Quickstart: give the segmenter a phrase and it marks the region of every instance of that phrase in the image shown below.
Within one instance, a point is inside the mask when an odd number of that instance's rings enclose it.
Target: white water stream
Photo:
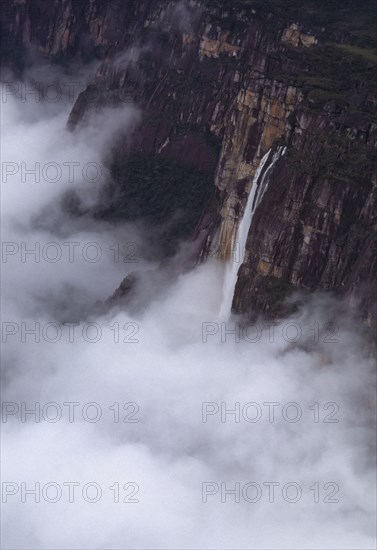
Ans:
[[[219,316],[221,320],[227,320],[231,313],[231,309],[239,268],[243,264],[247,238],[255,210],[260,203],[267,188],[270,175],[274,166],[278,160],[286,151],[286,147],[279,147],[274,154],[270,165],[265,172],[259,186],[258,182],[264,167],[270,155],[270,149],[263,157],[255,174],[243,216],[239,223],[233,248],[234,253],[237,247],[239,254],[233,253],[229,262],[226,267],[223,289],[223,298],[220,310]]]

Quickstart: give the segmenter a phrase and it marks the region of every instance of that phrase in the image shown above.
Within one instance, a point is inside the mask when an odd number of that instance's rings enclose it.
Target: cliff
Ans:
[[[168,229],[157,232],[163,255],[173,253],[177,238],[198,238],[201,244],[198,261],[214,256],[223,261],[233,261],[236,232],[261,157],[283,145],[288,148],[266,176],[265,191],[254,215],[247,240],[245,259],[240,267],[232,309],[250,318],[256,310],[275,315],[282,312],[283,300],[290,290],[331,290],[360,299],[365,318],[370,325],[377,320],[375,288],[377,283],[377,182],[376,163],[377,134],[375,66],[377,58],[373,18],[375,11],[371,1],[356,9],[351,1],[267,0],[204,2],[135,1],[13,0],[4,3],[2,28],[5,40],[8,64],[22,72],[24,53],[31,43],[43,55],[60,64],[72,59],[102,61],[92,84],[79,95],[68,120],[70,130],[85,122],[92,111],[130,101],[142,107],[143,119],[132,138],[118,142],[109,161],[114,181],[108,186],[104,203],[93,215],[129,219],[139,216],[158,226],[171,219]],[[151,181],[153,186],[143,186],[143,181]]]

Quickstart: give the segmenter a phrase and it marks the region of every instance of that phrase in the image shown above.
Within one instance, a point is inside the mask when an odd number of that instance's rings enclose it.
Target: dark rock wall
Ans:
[[[267,191],[254,216],[248,237],[244,264],[240,268],[233,305],[233,310],[250,315],[255,309],[276,314],[286,293],[293,289],[324,289],[348,293],[360,300],[365,317],[371,324],[375,319],[377,206],[375,158],[377,139],[375,64],[375,40],[369,28],[374,14],[373,2],[365,2],[361,8],[349,2],[260,1],[172,2],[161,0],[83,0],[9,0],[3,3],[2,12],[5,57],[8,64],[22,66],[23,51],[33,44],[41,54],[60,62],[67,59],[102,59],[93,84],[99,99],[89,101],[90,87],[79,95],[67,124],[72,129],[84,122],[93,110],[131,100],[142,108],[143,118],[130,143],[118,143],[118,154],[159,155],[198,170],[213,177],[216,194],[211,204],[202,205],[201,221],[191,232],[205,240],[199,259],[214,255],[224,262],[232,255],[237,228],[255,172],[263,155],[279,145],[287,145],[287,151],[270,174]]]

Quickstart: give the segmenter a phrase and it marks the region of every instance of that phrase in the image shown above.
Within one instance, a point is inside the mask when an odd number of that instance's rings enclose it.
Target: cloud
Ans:
[[[104,179],[92,183],[82,174],[82,167],[91,162],[100,164],[117,131],[129,132],[140,116],[131,106],[105,112],[87,127],[71,134],[65,127],[70,106],[61,101],[53,113],[42,103],[16,101],[12,96],[3,106],[4,139],[3,161],[17,163],[18,172],[2,181],[3,239],[20,247],[7,249],[3,283],[8,292],[3,305],[3,418],[2,431],[3,453],[3,490],[4,546],[8,548],[311,548],[374,548],[374,491],[373,456],[374,364],[361,329],[339,315],[339,302],[320,296],[312,299],[293,318],[280,321],[273,331],[259,318],[257,330],[244,332],[236,317],[222,324],[218,317],[224,277],[223,267],[214,261],[170,278],[161,270],[153,293],[146,273],[160,268],[137,255],[138,262],[124,262],[131,252],[113,245],[133,243],[141,250],[147,237],[136,224],[113,225],[85,216],[76,218],[60,208],[62,194],[70,189],[79,190],[84,204],[95,204]],[[126,274],[138,270],[143,274],[138,292],[151,298],[131,312],[121,307],[102,314],[87,314],[87,307],[110,296]],[[58,183],[28,175],[22,183],[21,164],[77,162],[79,170],[72,184],[66,174]],[[30,248],[40,242],[39,262],[21,246],[23,242]],[[24,492],[36,483],[41,502]],[[71,263],[66,243],[78,243]],[[57,249],[65,253],[57,262],[49,261]],[[270,503],[270,482],[276,482],[274,498]],[[295,487],[303,492],[299,500],[293,503]],[[98,245],[103,255],[93,263]],[[36,416],[25,411],[36,406]],[[251,503],[261,487],[261,498]],[[295,325],[302,333],[296,338]]]

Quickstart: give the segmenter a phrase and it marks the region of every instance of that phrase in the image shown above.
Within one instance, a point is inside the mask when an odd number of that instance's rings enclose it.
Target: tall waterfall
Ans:
[[[226,268],[223,289],[223,298],[220,310],[219,316],[221,320],[227,320],[230,314],[239,268],[243,264],[247,238],[255,210],[260,203],[268,185],[270,175],[276,162],[286,152],[286,147],[278,147],[274,154],[270,165],[265,172],[258,187],[258,183],[264,167],[270,155],[270,150],[264,155],[256,172],[254,177],[243,216],[239,223],[233,249],[233,253],[238,244],[239,259],[234,252]]]
[[[256,202],[254,206],[254,210],[259,206],[268,187],[269,179],[272,172],[276,163],[279,159],[279,158],[285,154],[287,148],[284,146],[279,146],[275,152],[272,159],[271,164],[267,168],[263,176],[258,188],[258,194]]]

